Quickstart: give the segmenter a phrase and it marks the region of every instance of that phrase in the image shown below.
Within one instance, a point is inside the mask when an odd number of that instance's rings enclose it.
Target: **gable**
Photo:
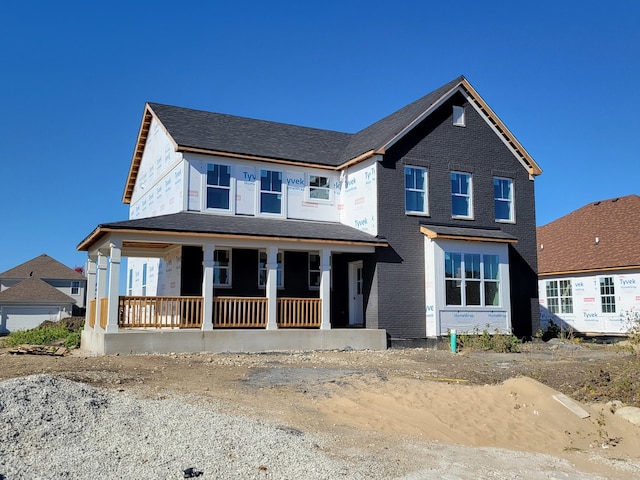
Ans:
[[[45,254],[39,256],[0,274],[0,278],[16,279],[32,277],[36,278],[59,279],[80,280],[84,280],[84,276]]]
[[[538,270],[540,275],[636,268],[640,267],[640,240],[636,233],[640,228],[640,198],[637,194],[623,197],[594,202],[537,229],[538,257]]]

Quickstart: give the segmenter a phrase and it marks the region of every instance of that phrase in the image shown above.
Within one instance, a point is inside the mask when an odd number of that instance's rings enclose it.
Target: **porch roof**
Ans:
[[[517,237],[503,231],[499,228],[487,228],[465,227],[445,225],[437,225],[421,224],[420,231],[428,237],[432,239],[447,239],[456,240],[479,241],[510,243],[517,243]]]
[[[369,246],[389,246],[385,238],[374,236],[340,223],[264,218],[250,216],[206,214],[191,212],[182,212],[166,215],[108,223],[98,225],[76,248],[81,251],[87,251],[109,233],[136,233],[175,234],[189,236],[195,235],[216,238],[234,238],[302,241]]]

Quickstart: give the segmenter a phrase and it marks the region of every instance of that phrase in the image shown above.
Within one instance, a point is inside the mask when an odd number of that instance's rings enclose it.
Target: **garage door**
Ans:
[[[0,333],[9,333],[13,331],[35,328],[41,323],[46,320],[56,320],[59,318],[60,306],[36,307],[8,307],[6,306],[2,308],[2,318],[0,321]]]

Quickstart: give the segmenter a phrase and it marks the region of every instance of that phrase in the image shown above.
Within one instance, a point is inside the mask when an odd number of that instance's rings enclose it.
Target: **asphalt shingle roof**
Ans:
[[[0,292],[0,303],[4,304],[9,303],[46,304],[63,304],[76,303],[75,299],[65,294],[39,278],[33,277],[28,277],[10,288]]]
[[[637,194],[623,197],[593,202],[546,225],[537,228],[538,260],[538,270],[540,274],[610,269],[634,266],[640,266],[640,238],[637,233],[640,229],[640,198]]]
[[[56,279],[83,280],[84,276],[45,254],[43,254],[35,258],[8,270],[0,274],[0,278],[8,278],[15,279],[33,277],[37,278]]]
[[[420,224],[421,226],[439,235],[450,237],[463,237],[504,241],[517,241],[517,237],[505,232],[498,228],[488,228],[466,227],[443,225]]]
[[[216,215],[196,213],[182,212],[173,214],[102,224],[98,226],[96,230],[104,230],[131,229],[145,231],[235,235],[249,236],[317,240],[362,243],[378,243],[382,246],[387,244],[385,240],[339,223],[321,222],[286,219],[275,219],[250,216],[230,215]]]

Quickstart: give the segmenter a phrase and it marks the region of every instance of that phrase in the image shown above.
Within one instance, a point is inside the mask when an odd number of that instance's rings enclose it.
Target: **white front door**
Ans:
[[[349,325],[363,325],[363,261],[349,262]]]

